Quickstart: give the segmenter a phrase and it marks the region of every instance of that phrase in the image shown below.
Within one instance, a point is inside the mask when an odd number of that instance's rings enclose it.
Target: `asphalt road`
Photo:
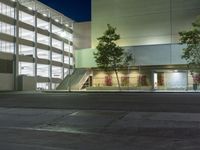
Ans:
[[[200,93],[77,93],[55,94],[57,93],[40,94],[36,93],[32,94],[12,93],[14,94],[6,93],[4,94],[0,94],[0,107],[33,108],[41,108],[64,109],[72,109],[95,110],[128,110],[135,111],[158,112],[196,112],[196,113],[200,112]]]
[[[82,93],[60,94],[40,94],[36,93],[32,94],[12,93],[2,93],[0,96],[0,149],[5,150],[93,150],[200,150],[200,104],[199,93],[108,93]]]

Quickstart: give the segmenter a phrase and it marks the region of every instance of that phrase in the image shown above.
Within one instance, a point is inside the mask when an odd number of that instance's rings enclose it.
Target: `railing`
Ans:
[[[78,85],[79,89],[80,90],[81,90],[83,86],[89,77],[91,73],[91,70],[87,70],[80,81]]]

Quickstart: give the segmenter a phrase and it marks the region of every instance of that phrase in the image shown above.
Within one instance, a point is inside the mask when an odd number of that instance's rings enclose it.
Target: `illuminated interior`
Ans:
[[[49,60],[50,58],[50,52],[48,50],[38,49],[37,50],[37,54],[38,58],[43,59]]]
[[[21,75],[34,76],[34,69],[33,68],[34,64],[33,63],[25,62],[19,62],[19,74]]]
[[[49,69],[49,65],[41,64],[37,64],[37,76],[45,77],[49,77],[50,76]]]
[[[58,78],[62,79],[62,67],[52,66],[52,78]]]
[[[15,54],[17,59],[16,60],[16,65],[17,69],[14,69],[16,76],[20,75],[24,75],[34,77],[37,82],[37,89],[55,89],[60,82],[62,81],[63,77],[69,74],[69,68],[72,68],[73,60],[69,60],[73,58],[73,20],[56,11],[42,3],[36,0],[7,0],[10,2],[3,1],[0,0],[0,14],[4,15],[0,19],[0,33],[4,34],[3,39],[0,36],[0,52],[7,53]],[[53,77],[56,81],[51,81]],[[69,53],[71,53],[69,58]]]
[[[19,45],[19,54],[22,55],[29,56],[33,56],[34,54],[34,47],[23,45]]]
[[[10,53],[14,53],[14,43],[6,41],[0,40],[0,52]]]

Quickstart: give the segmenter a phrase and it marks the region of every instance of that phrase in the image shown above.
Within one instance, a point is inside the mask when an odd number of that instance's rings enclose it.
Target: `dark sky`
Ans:
[[[41,2],[45,4],[62,13],[68,17],[78,22],[86,21],[90,21],[91,19],[91,0],[38,0]]]

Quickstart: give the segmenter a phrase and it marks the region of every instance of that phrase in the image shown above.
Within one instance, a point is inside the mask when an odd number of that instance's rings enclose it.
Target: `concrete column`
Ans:
[[[15,44],[15,48],[14,63],[14,68],[13,66],[14,72],[14,90],[17,90],[15,91],[19,90],[18,87],[18,83],[19,67],[19,3],[17,0],[15,8],[15,17],[16,21],[15,28],[15,35],[16,39]]]
[[[35,81],[37,85],[37,67],[38,59],[37,55],[38,57],[37,52],[37,32],[38,34],[37,25],[37,12],[35,12],[35,41],[34,39],[35,44],[33,45],[35,45],[34,58],[35,61],[33,62],[35,63],[34,66],[34,67]]]
[[[49,87],[51,91],[52,89],[52,24],[51,13],[50,15],[50,63],[49,68],[50,66],[49,70],[50,78],[50,87]]]

